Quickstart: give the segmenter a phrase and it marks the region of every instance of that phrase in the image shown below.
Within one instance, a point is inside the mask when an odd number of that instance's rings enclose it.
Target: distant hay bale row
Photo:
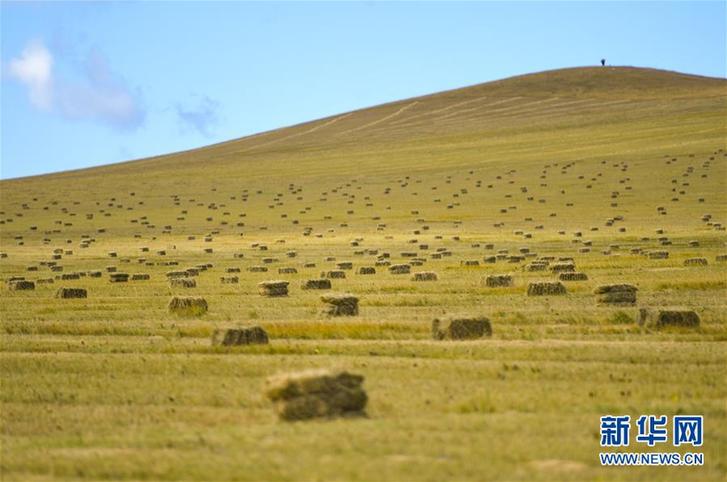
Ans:
[[[263,296],[272,297],[279,297],[288,295],[288,288],[289,282],[285,281],[277,280],[271,281],[264,281],[257,284],[259,293]]]
[[[66,299],[83,298],[87,298],[87,290],[82,288],[68,288],[60,287],[56,292],[55,297],[57,298]]]
[[[199,297],[183,297],[175,296],[169,301],[168,308],[169,312],[174,314],[188,316],[198,316],[208,312],[208,305],[206,299]]]
[[[672,327],[695,328],[699,327],[700,323],[700,318],[698,314],[691,310],[654,310],[642,307],[639,311],[639,324],[645,327],[659,329]]]
[[[528,284],[527,296],[542,296],[565,295],[567,292],[565,285],[560,282],[532,282]]]
[[[267,333],[262,327],[256,326],[251,327],[239,328],[218,329],[214,330],[212,337],[212,345],[217,346],[231,346],[255,344],[269,344],[269,339]]]
[[[603,285],[596,288],[594,292],[597,298],[597,303],[600,304],[632,305],[636,303],[636,294],[638,288],[629,284],[614,284],[610,285]]]
[[[453,340],[462,339],[475,339],[492,335],[492,327],[489,319],[485,317],[446,317],[444,318],[437,318],[432,321],[431,329],[433,339],[438,340],[442,340],[449,339]]]
[[[331,294],[333,293],[321,296],[321,300],[328,305],[324,313],[330,316],[356,316],[359,312],[358,304],[359,300],[356,296],[349,294]]]
[[[313,370],[302,372],[278,375],[269,378],[266,382],[265,394],[274,404],[279,417],[286,421],[307,420],[305,419],[357,416],[365,416],[365,408],[368,398],[362,386],[364,380],[363,376],[342,371],[334,372],[326,370]]]

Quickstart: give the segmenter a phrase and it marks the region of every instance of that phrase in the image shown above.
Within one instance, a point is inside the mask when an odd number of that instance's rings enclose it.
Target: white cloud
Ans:
[[[31,104],[42,110],[54,112],[69,120],[88,120],[100,122],[119,129],[132,129],[138,127],[143,122],[146,113],[141,100],[140,89],[131,89],[110,67],[105,57],[99,51],[91,51],[87,57],[80,81],[74,81],[54,76],[53,64],[54,59],[52,54],[41,41],[36,40],[28,44],[19,57],[11,60],[8,66],[10,76],[26,86]]]
[[[52,72],[53,58],[51,54],[41,41],[35,40],[30,42],[22,52],[19,58],[15,58],[10,61],[8,68],[10,76],[19,81],[27,87],[29,98],[32,104],[40,109],[47,110],[51,108],[53,100],[52,91],[53,91]]]
[[[218,123],[218,112],[220,106],[218,102],[204,95],[195,107],[186,107],[178,103],[175,106],[177,116],[184,126],[193,128],[202,135],[206,137],[211,137],[212,133],[211,129]]]

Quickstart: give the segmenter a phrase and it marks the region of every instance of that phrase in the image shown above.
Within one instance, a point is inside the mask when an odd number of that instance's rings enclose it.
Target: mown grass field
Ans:
[[[541,73],[398,102],[188,152],[143,161],[0,182],[1,278],[54,279],[27,292],[1,288],[2,480],[429,481],[454,480],[723,480],[727,471],[727,268],[724,224],[727,220],[727,84],[721,80],[634,68],[584,68]],[[599,417],[608,414],[701,414],[705,416],[704,467],[603,468],[599,465]],[[347,369],[365,375],[369,418],[286,423],[278,421],[261,388],[271,374],[314,367]],[[330,319],[322,315],[321,292],[300,290],[301,281],[317,278],[341,262],[353,262],[344,279],[332,279],[333,290],[360,296],[360,316]],[[526,297],[528,282],[558,279],[551,271],[527,272],[528,262],[543,256],[571,257],[588,281],[566,282],[567,296]],[[485,315],[492,321],[493,337],[472,341],[433,341],[429,332],[433,317],[457,313]],[[698,329],[647,330],[636,323],[638,307],[694,309],[702,319]],[[270,345],[228,348],[210,346],[210,336],[216,327],[256,324],[267,329]],[[639,288],[636,306],[597,306],[593,290],[598,284],[631,283]],[[439,280],[420,283],[376,265],[376,275],[357,275],[358,267],[374,265],[383,252],[393,264],[422,259],[411,271],[436,271]],[[202,296],[210,311],[201,317],[184,318],[168,314],[167,304],[172,295]],[[192,289],[171,288],[165,273],[207,263]],[[257,282],[274,279],[291,281],[288,298],[268,298],[258,295]],[[111,283],[107,269],[151,275],[149,280]],[[514,287],[488,288],[482,282],[488,274],[513,274]],[[86,287],[88,299],[56,299],[58,287]],[[55,279],[66,273],[101,271],[101,278]],[[648,447],[632,443],[631,450],[689,451],[683,447]],[[684,266],[685,259],[706,257],[707,266]],[[651,259],[643,253],[668,250],[668,259]],[[221,284],[224,276],[239,276],[238,284]],[[246,270],[260,264],[270,269],[262,274]],[[282,267],[295,267],[296,274],[278,274]],[[48,261],[55,261],[63,271],[51,271]]]

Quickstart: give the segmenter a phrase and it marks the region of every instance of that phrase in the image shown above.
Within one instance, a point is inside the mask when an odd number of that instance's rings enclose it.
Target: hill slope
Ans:
[[[707,122],[719,119],[727,108],[727,81],[723,80],[649,69],[623,67],[600,68],[592,67],[557,70],[520,76],[363,109],[202,148],[143,160],[52,175],[80,177],[111,173],[132,173],[139,169],[161,171],[172,168],[177,174],[180,167],[194,170],[212,163],[233,171],[250,168],[244,161],[260,162],[270,160],[296,161],[309,159],[309,155],[337,157],[347,155],[366,160],[374,156],[372,150],[386,149],[395,144],[401,149],[416,149],[409,144],[423,142],[445,153],[458,140],[475,140],[477,145],[485,146],[495,137],[501,145],[514,135],[532,132],[576,132],[589,127],[603,127],[607,124],[643,124],[658,118],[664,130],[696,116]],[[711,125],[716,131],[710,133],[716,138],[725,133],[717,128],[725,125],[717,122]],[[604,130],[605,136],[614,130]],[[355,171],[361,172],[357,162]]]
[[[225,203],[246,189],[253,193],[245,203],[249,226],[291,224],[277,217],[270,219],[268,207],[291,181],[307,188],[304,197],[287,201],[291,217],[324,192],[354,179],[374,186],[391,186],[401,174],[418,174],[429,193],[444,176],[454,176],[451,182],[466,184],[462,174],[473,171],[481,181],[516,168],[522,171],[518,178],[533,188],[546,161],[560,162],[643,161],[638,170],[648,176],[654,161],[667,155],[703,154],[724,147],[727,136],[727,81],[648,69],[630,68],[574,68],[526,75],[378,106],[202,148],[139,161],[2,182],[2,210],[11,213],[25,203],[41,217],[33,222],[31,212],[15,226],[19,229],[41,222],[52,210],[40,211],[41,204],[75,201],[76,211],[87,211],[101,202],[129,206],[143,199],[145,212],[164,225],[179,216],[179,208],[169,200],[172,195],[203,197],[205,202]],[[475,201],[492,209],[494,215],[507,194],[497,190],[477,190]],[[395,190],[387,199],[396,214],[424,202],[408,194],[402,199]],[[605,196],[615,186],[604,184],[596,191],[569,191],[572,201],[591,201],[597,192]],[[214,227],[202,217],[188,216],[179,228],[192,231]],[[133,214],[115,210],[110,228],[134,227],[128,223]],[[346,218],[368,215],[371,209],[353,214],[340,207],[336,213]],[[444,209],[447,203],[433,205],[430,214],[455,215]],[[306,212],[299,216],[302,223],[323,219]],[[73,230],[99,225],[98,218],[85,226],[77,220]],[[643,202],[655,193],[651,188],[638,195]],[[472,211],[458,214],[466,218],[486,214]],[[720,185],[713,183],[705,190],[719,193]],[[555,186],[541,190],[551,196]],[[658,203],[670,192],[653,198]],[[6,226],[6,236],[14,231]]]

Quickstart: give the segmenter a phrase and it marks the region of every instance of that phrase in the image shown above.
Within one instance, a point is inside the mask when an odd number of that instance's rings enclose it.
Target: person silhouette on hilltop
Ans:
[[[605,66],[606,59],[605,61],[605,59],[601,59],[601,65],[604,66]]]

